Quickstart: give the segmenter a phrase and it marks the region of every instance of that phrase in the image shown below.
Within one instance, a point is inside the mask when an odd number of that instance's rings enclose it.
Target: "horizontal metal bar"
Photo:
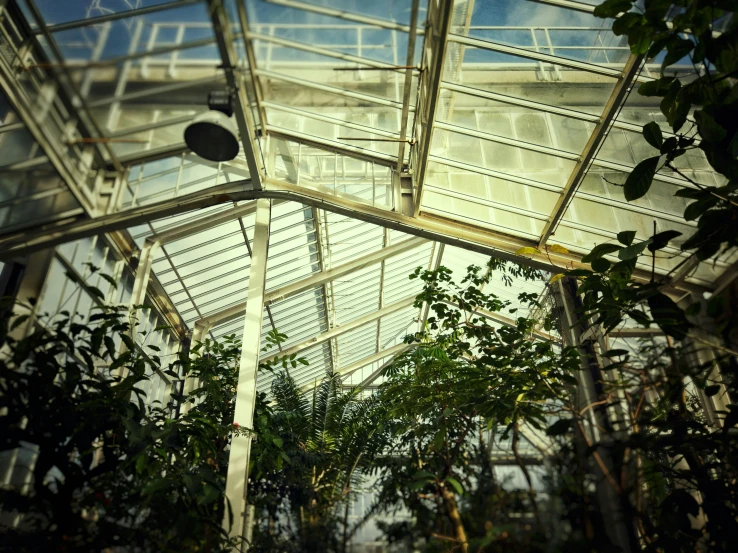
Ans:
[[[191,152],[185,142],[181,142],[155,148],[143,149],[138,152],[133,152],[125,155],[119,156],[119,161],[125,166],[135,165],[147,162],[180,155],[184,153]]]
[[[480,131],[442,122],[435,122],[437,128],[491,142],[503,144],[531,151],[571,160],[578,161],[580,157],[578,154],[565,151],[550,147],[542,146],[520,140],[508,138]]]
[[[482,90],[465,85],[443,81],[440,86],[447,90],[479,98],[532,109],[537,111],[551,113],[593,123],[598,123],[600,119],[599,115],[589,114],[571,109],[558,107],[489,91]]]
[[[179,52],[208,45],[215,44],[216,40],[214,36],[207,38],[185,43],[163,46],[151,50],[135,52],[127,55],[104,59],[99,61],[94,62],[70,63],[75,60],[69,60],[64,64],[34,64],[28,67],[63,67],[72,71],[78,71],[110,67],[119,64],[138,59],[160,56],[168,53]],[[168,68],[171,64],[171,60],[152,60],[147,61],[149,66],[161,65]],[[186,60],[196,64],[202,64],[209,68],[216,64],[216,60],[197,60]]]
[[[322,121],[372,134],[394,138],[399,137],[399,134],[362,125],[321,114],[315,113],[270,101],[264,101],[261,105],[265,108],[276,110],[306,118]]]
[[[387,63],[344,53],[287,39],[280,37],[254,32],[248,32],[248,38],[299,50],[337,59],[351,63],[358,63],[375,69],[394,70],[400,73],[405,73],[401,69],[392,64]],[[354,68],[360,70],[364,68]]]
[[[270,125],[265,128],[269,135],[291,141],[308,145],[331,152],[336,153],[376,164],[381,166],[392,167],[396,165],[396,156],[373,151],[353,145],[329,140],[296,131],[284,129]]]
[[[355,362],[345,367],[338,369],[337,373],[346,376],[348,376],[360,369],[377,361],[390,357],[394,357],[409,350],[414,348],[415,344],[406,344],[402,343],[377,352],[372,355]]]
[[[571,109],[554,106],[489,91],[482,90],[461,84],[443,81],[441,87],[450,91],[479,98],[527,108],[542,112],[563,116],[596,124],[600,122],[600,115],[586,113]],[[642,133],[642,127],[643,126],[623,121],[616,120],[611,123],[611,127],[637,133]],[[672,133],[664,132],[664,136],[672,136]]]
[[[507,45],[489,40],[485,40],[476,38],[449,33],[448,40],[454,42],[470,47],[512,55],[538,61],[545,62],[560,66],[613,78],[617,78],[621,75],[622,71],[600,65],[563,58],[553,55],[533,51],[523,48]]]
[[[106,134],[107,138],[117,138],[121,137],[171,126],[192,121],[196,114],[191,114],[172,118],[130,127]]]
[[[375,380],[381,376],[384,371],[394,360],[394,358],[414,348],[419,344],[399,344],[377,353],[365,359],[359,361],[342,370],[339,374],[344,374],[349,375],[373,362],[381,360],[391,356],[389,360],[384,363],[363,380],[358,386],[363,389],[365,389],[372,384]]]
[[[594,12],[595,5],[569,0],[531,0],[529,1],[559,7],[590,14]]]
[[[508,181],[539,189],[556,192],[560,191],[562,187],[526,178],[508,174],[503,172],[449,159],[434,155],[430,155],[428,161],[451,167]]]
[[[83,27],[87,27],[113,21],[141,16],[162,11],[194,4],[200,2],[200,0],[177,0],[170,2],[107,14],[101,16],[52,25],[46,28],[51,32],[58,32]],[[34,34],[42,34],[42,30],[38,29],[34,29]]]
[[[550,251],[547,256],[537,256],[532,259],[515,253],[522,247],[536,247],[537,241],[488,230],[461,222],[422,214],[416,218],[342,197],[268,178],[264,182],[265,190],[254,190],[248,180],[227,184],[130,210],[66,224],[41,228],[36,231],[8,237],[0,241],[0,260],[32,252],[73,240],[139,225],[151,221],[229,202],[253,200],[262,197],[297,202],[417,236],[546,271],[557,273],[566,267],[577,268],[589,268],[589,264],[581,264],[581,256],[574,253],[562,254]],[[681,282],[678,289],[699,293],[710,290],[702,286]],[[637,281],[650,282],[651,272],[636,269],[632,275]]]
[[[418,237],[413,238],[376,251],[331,269],[325,270],[308,277],[267,292],[264,300],[267,305],[292,297],[302,292],[325,284],[346,275],[376,264],[428,243],[425,239]],[[203,324],[213,326],[225,323],[240,317],[244,313],[246,304],[243,302],[208,316],[202,319]]]
[[[104,98],[88,103],[88,107],[95,108],[105,106],[118,102],[127,102],[133,100],[137,100],[160,94],[169,93],[205,85],[211,85],[225,81],[225,75],[217,75],[204,78],[177,82],[164,85],[160,85],[149,89],[121,94],[121,95]]]
[[[514,319],[497,312],[493,312],[482,309],[478,309],[473,312],[485,318],[505,326],[512,327],[517,327],[517,321]],[[533,329],[531,332],[537,339],[557,341],[560,339],[559,338],[547,332]],[[455,304],[451,302],[445,302],[454,307],[459,308],[458,304]]]
[[[338,87],[318,83],[284,74],[262,69],[256,69],[254,72],[258,77],[278,80],[301,86],[303,86],[330,93],[352,98],[371,103],[397,109],[402,109],[402,103],[395,101],[348,90]]]
[[[367,25],[392,30],[404,32],[410,32],[409,26],[396,23],[386,20],[362,15],[350,12],[303,2],[288,0],[264,0],[268,3],[310,12]],[[422,35],[422,30],[418,28],[418,33]]]
[[[238,218],[254,213],[256,209],[256,202],[251,202],[244,205],[236,206],[226,211],[213,214],[180,226],[168,229],[151,235],[148,239],[158,241],[163,245],[202,232],[209,230],[227,222],[232,221]]]
[[[415,295],[389,305],[383,308],[331,329],[278,352],[266,356],[260,359],[262,361],[268,361],[278,357],[288,357],[310,347],[320,344],[351,331],[373,322],[400,309],[407,307],[412,306],[415,301]]]

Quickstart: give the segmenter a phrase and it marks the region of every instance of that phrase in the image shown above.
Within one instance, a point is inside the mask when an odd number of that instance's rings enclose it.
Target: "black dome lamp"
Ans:
[[[233,160],[238,154],[240,145],[238,128],[233,118],[233,95],[227,91],[213,91],[208,94],[208,104],[209,110],[196,116],[190,124],[185,128],[184,139],[187,145],[194,153],[203,158],[215,162],[221,162]]]

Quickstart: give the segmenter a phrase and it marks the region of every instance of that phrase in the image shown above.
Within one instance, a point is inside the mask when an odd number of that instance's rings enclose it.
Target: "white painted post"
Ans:
[[[256,383],[264,302],[264,295],[269,238],[271,205],[268,199],[258,199],[256,211],[256,223],[252,245],[252,253],[239,372],[234,420],[241,427],[252,429],[256,394]],[[250,436],[234,436],[231,444],[226,485],[226,501],[230,503],[233,515],[233,524],[230,526],[227,510],[222,526],[233,537],[244,537],[244,525],[246,506],[246,484],[251,441]]]

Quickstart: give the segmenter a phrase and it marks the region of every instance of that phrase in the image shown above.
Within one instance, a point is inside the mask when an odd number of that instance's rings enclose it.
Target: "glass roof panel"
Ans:
[[[303,0],[304,4],[331,8],[335,10],[345,11],[354,14],[361,15],[406,25],[410,25],[410,11],[409,6],[410,2],[398,2],[394,0],[378,0],[370,2],[366,2],[359,0]],[[424,7],[421,12],[425,11]]]
[[[80,2],[71,1],[63,2],[56,0],[35,0],[35,4],[45,21],[47,25],[58,24],[98,17],[115,13],[124,13],[134,9],[159,5],[170,3],[174,4],[174,0],[109,0],[102,2],[95,0]]]
[[[622,37],[617,37],[611,32],[612,21],[599,18],[591,14],[558,6],[524,0],[475,0],[473,14],[468,29],[456,27],[452,31],[471,36],[521,48],[533,52],[558,56],[567,59],[613,67],[622,67],[629,54],[627,43]]]
[[[627,47],[607,29],[610,24],[584,12],[527,0],[457,0],[454,9],[443,68],[421,208],[433,217],[470,224],[479,230],[538,240],[600,117],[627,57]],[[411,0],[244,0],[257,66],[249,69],[236,0],[226,1],[247,93],[260,92],[245,108],[257,119],[266,114],[257,138],[271,187],[283,182],[366,205],[396,210],[392,184],[400,144]],[[182,132],[192,117],[206,109],[207,92],[226,81],[206,2],[183,1],[168,9],[86,26],[68,25],[51,29],[74,83],[114,154],[131,166],[122,196],[122,209],[135,208],[250,177],[242,154],[231,164],[211,164],[184,150]],[[275,328],[289,336],[284,348],[300,344],[312,365],[293,369],[300,386],[320,379],[328,368],[361,367],[351,379],[367,376],[384,360],[361,361],[401,342],[404,333],[414,331],[422,313],[408,304],[343,334],[340,327],[416,295],[422,283],[406,278],[416,267],[434,266],[439,245],[427,242],[325,283],[319,274],[402,243],[409,235],[292,202],[273,202],[266,289],[271,296],[263,315],[263,330]],[[647,197],[625,203],[619,188],[628,169],[653,153],[636,128],[652,119],[667,129],[656,102],[631,94],[550,241],[582,253],[626,229],[636,229],[642,238],[656,230],[677,229],[687,236],[695,226],[680,219],[685,203],[672,195],[686,181],[675,173],[658,175]],[[154,254],[153,273],[189,327],[205,316],[217,321],[209,335],[241,334],[245,320],[231,308],[244,304],[248,287],[254,215],[242,216],[164,245]],[[159,4],[158,0],[76,0],[62,10],[56,1],[37,0],[48,25]],[[5,164],[30,163],[37,170],[45,169],[39,147],[21,127],[3,128],[16,122],[1,108],[0,141],[12,138],[17,150],[3,149]],[[0,224],[13,225],[32,211],[24,190],[14,195],[20,179],[12,175],[0,185]],[[419,116],[430,91],[417,89],[419,71],[412,71],[407,127],[418,134],[404,150],[405,161],[413,160],[427,126]],[[139,248],[150,235],[234,208],[227,204],[130,228]],[[441,262],[461,279],[470,263],[485,264],[488,258],[446,246]],[[717,183],[702,155],[697,151],[678,160],[680,170],[701,183]],[[520,291],[539,292],[543,283],[515,281],[508,288],[496,276],[486,288],[514,303]],[[43,180],[37,172],[25,179],[39,178],[32,192],[45,202],[64,198],[54,174]],[[712,282],[735,258],[698,266],[691,282]],[[414,64],[420,65],[421,54],[437,52],[437,43],[423,45],[426,9],[421,5]],[[685,256],[674,246],[657,259],[657,268],[671,271]],[[300,293],[277,299],[281,287],[305,280]],[[337,338],[311,342],[333,328],[340,332]],[[58,78],[38,66],[29,75]],[[268,389],[269,374],[259,377],[259,389]],[[45,212],[57,216],[64,205],[55,204]],[[51,47],[37,34],[53,61]],[[424,59],[425,71],[434,60]]]

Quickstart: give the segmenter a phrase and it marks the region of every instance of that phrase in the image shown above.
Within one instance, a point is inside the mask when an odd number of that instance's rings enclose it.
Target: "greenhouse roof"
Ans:
[[[0,133],[3,220],[0,253],[7,258],[103,233],[139,276],[137,280],[180,334],[191,331],[216,338],[243,330],[258,198],[271,199],[263,326],[289,335],[282,349],[308,358],[311,366],[294,376],[306,386],[329,370],[349,374],[360,383],[405,346],[401,338],[421,326],[428,309],[412,305],[420,284],[406,278],[415,268],[448,265],[458,272],[493,255],[554,273],[577,265],[594,244],[614,239],[621,230],[637,230],[641,238],[666,229],[680,230],[685,240],[694,225],[683,220],[684,200],[673,196],[674,188],[692,186],[685,177],[707,184],[721,183],[700,152],[679,158],[678,172],[660,171],[647,197],[627,203],[619,186],[636,163],[654,154],[639,132],[643,124],[655,120],[667,136],[670,131],[654,99],[639,96],[632,87],[657,75],[659,60],[646,64],[610,31],[611,22],[592,16],[594,1],[544,0],[374,0],[18,0],[1,7],[0,83],[4,92]],[[209,162],[191,152],[183,141],[184,128],[206,110],[209,91],[232,90],[242,147],[233,162]],[[720,290],[735,276],[735,251],[706,264],[678,249],[678,239],[656,262],[656,273],[669,276],[675,295]],[[495,281],[495,292],[514,301],[520,291],[540,291],[542,283],[516,283],[510,289]],[[650,279],[651,263],[638,268],[637,278]],[[533,257],[518,254],[523,246],[541,250]]]

